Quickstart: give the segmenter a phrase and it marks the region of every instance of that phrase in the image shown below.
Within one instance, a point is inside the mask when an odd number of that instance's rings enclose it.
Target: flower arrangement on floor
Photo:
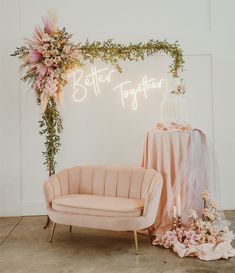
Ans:
[[[227,258],[235,256],[235,249],[230,245],[234,238],[233,232],[228,229],[228,221],[220,219],[216,204],[215,203],[206,189],[201,193],[203,204],[202,218],[199,218],[195,210],[191,209],[189,213],[189,220],[186,226],[181,226],[181,218],[178,226],[178,219],[173,216],[173,225],[172,230],[166,231],[162,236],[158,236],[153,242],[154,245],[158,245],[167,248],[172,248],[180,257],[191,256],[195,256],[203,260],[214,260],[222,258]]]
[[[67,83],[67,77],[70,70],[83,66],[85,61],[92,63],[98,59],[106,63],[109,63],[115,66],[120,73],[122,68],[119,65],[119,61],[139,61],[143,60],[147,57],[159,53],[164,53],[172,57],[173,61],[170,67],[170,72],[174,77],[178,77],[178,72],[183,69],[184,60],[182,51],[177,42],[171,44],[166,41],[150,40],[146,43],[142,43],[125,45],[114,43],[111,39],[103,42],[95,41],[90,44],[88,40],[84,43],[72,43],[72,34],[68,33],[65,28],[59,29],[56,24],[54,17],[49,17],[43,20],[43,28],[36,26],[32,39],[26,39],[27,46],[18,47],[11,56],[18,56],[22,63],[21,68],[25,68],[25,73],[22,80],[28,83],[35,90],[37,102],[41,107],[42,111],[42,120],[39,121],[40,127],[40,134],[45,135],[46,139],[45,145],[47,150],[43,152],[49,175],[54,174],[55,170],[55,156],[58,152],[60,147],[60,135],[63,129],[61,117],[57,107],[60,102],[63,88]]]

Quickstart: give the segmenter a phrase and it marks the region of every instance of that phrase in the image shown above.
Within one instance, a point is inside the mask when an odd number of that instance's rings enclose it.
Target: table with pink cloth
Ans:
[[[200,193],[208,186],[209,180],[209,173],[208,175],[209,165],[207,143],[205,134],[201,131],[197,129],[191,129],[191,127],[180,127],[166,128],[159,125],[148,131],[146,135],[143,156],[142,166],[146,168],[153,168],[162,174],[163,178],[163,186],[158,213],[156,218],[155,227],[157,234],[161,234],[165,231],[170,229],[172,224],[173,207],[176,202],[177,196],[181,195],[182,217],[183,222],[187,221],[190,208],[193,208],[200,212],[202,208]]]

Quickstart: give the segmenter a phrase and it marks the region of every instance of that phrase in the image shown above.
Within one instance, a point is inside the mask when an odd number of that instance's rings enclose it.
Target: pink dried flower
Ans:
[[[49,35],[52,35],[55,30],[55,26],[53,20],[52,20],[49,18],[43,18],[44,27],[44,31]]]
[[[57,56],[53,59],[54,63],[56,63],[57,64],[61,62],[61,57]]]
[[[214,209],[217,209],[217,203],[216,205],[215,201],[211,200],[209,202],[209,206]]]
[[[208,217],[209,213],[209,209],[208,208],[204,208],[202,212],[205,217]]]
[[[33,49],[32,48],[29,52],[29,61],[32,62],[37,62],[42,58],[42,54],[37,51]]]
[[[42,35],[42,40],[43,42],[47,42],[51,41],[51,37],[48,33],[44,32]]]
[[[45,58],[49,58],[50,56],[50,52],[47,50],[43,50],[42,53]]]
[[[198,217],[197,212],[195,210],[191,209],[190,208],[189,217],[190,217],[194,219],[195,221]]]
[[[46,42],[42,47],[43,50],[48,50],[49,46],[48,42],[47,44]]]
[[[74,58],[78,56],[78,50],[77,49],[73,49],[71,52],[71,56],[74,57]]]
[[[63,48],[63,50],[66,54],[70,53],[71,47],[67,45],[66,44]]]
[[[57,80],[50,77],[46,79],[48,80],[47,81],[45,85],[45,89],[47,90],[44,90],[50,94],[50,96],[54,96],[56,91],[57,91],[58,87],[57,89],[57,85],[58,81]]]
[[[43,76],[47,73],[48,69],[47,67],[41,64],[37,64],[36,69],[37,67],[37,72],[41,75]]]
[[[215,236],[210,235],[209,237],[208,235],[208,243],[211,243],[216,244],[217,241]]]
[[[32,39],[29,39],[25,38],[26,43],[32,45],[30,46],[42,45],[43,43],[42,38],[42,34],[44,33],[40,27],[35,27],[34,33]]]
[[[56,49],[53,49],[51,52],[52,55],[56,55],[60,52]]]
[[[48,67],[52,66],[53,62],[52,59],[48,58],[46,60],[45,58],[44,64]]]
[[[207,200],[209,196],[208,190],[206,189],[204,189],[201,194],[202,199]]]

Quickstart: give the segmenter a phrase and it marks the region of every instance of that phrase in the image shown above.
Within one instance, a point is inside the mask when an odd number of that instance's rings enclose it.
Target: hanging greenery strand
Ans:
[[[45,135],[46,142],[44,143],[45,147],[45,151],[42,152],[45,159],[44,165],[45,164],[46,166],[50,176],[55,173],[55,164],[56,166],[55,156],[59,151],[61,145],[60,140],[60,135],[63,129],[61,117],[56,105],[55,101],[51,98],[50,98],[45,111],[42,115],[42,119],[39,122],[40,132],[39,130],[40,135]]]

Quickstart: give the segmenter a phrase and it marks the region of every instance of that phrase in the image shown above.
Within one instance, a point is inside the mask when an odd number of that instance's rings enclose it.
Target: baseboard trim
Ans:
[[[25,216],[40,215],[46,215],[46,206],[45,201],[39,200],[33,200],[29,201],[22,201],[21,204],[21,216]]]

